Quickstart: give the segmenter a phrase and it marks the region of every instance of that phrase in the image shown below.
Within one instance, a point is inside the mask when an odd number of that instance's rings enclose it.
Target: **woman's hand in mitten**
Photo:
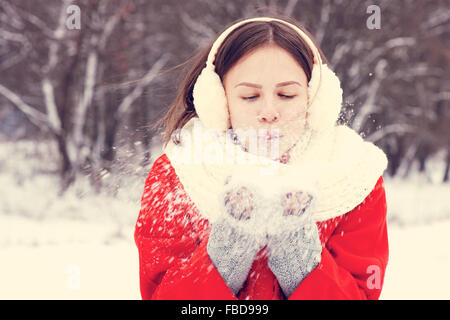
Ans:
[[[315,200],[314,194],[304,190],[293,191],[282,194],[280,201],[282,210],[277,216],[272,218],[273,221],[268,228],[268,248],[269,252],[268,263],[269,267],[275,275],[282,290],[287,298],[292,294],[303,279],[320,263],[322,250],[317,227],[311,216],[314,208]]]
[[[207,246],[207,251],[213,263],[230,289],[237,295],[247,277],[253,262],[259,250],[264,246],[265,234],[259,230],[255,217],[257,206],[253,193],[247,186],[232,184],[226,184],[223,192],[220,196],[223,205],[221,214],[217,220],[213,222]]]

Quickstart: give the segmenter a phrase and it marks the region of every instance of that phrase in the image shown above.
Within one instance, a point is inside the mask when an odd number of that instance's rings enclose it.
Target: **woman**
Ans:
[[[386,221],[386,201],[382,175],[387,165],[385,154],[348,127],[336,125],[342,102],[342,92],[337,76],[327,67],[325,57],[309,33],[290,18],[276,18],[272,16],[242,20],[228,27],[207,50],[201,52],[184,81],[176,101],[165,117],[166,133],[164,153],[155,161],[146,181],[141,208],[135,230],[135,241],[139,250],[141,295],[145,299],[376,299],[380,296],[388,257],[388,245]]]

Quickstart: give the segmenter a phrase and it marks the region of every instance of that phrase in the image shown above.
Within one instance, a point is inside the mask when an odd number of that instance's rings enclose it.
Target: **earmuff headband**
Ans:
[[[231,26],[224,31],[215,41],[212,46],[208,56],[206,64],[206,68],[209,68],[213,71],[215,71],[214,61],[218,50],[222,43],[231,32],[240,26],[250,22],[257,21],[275,21],[286,24],[297,32],[304,40],[313,52],[314,57],[317,61],[319,66],[323,65],[322,64],[322,60],[317,48],[312,41],[301,29],[294,25],[286,21],[280,19],[267,17],[259,17],[255,18],[252,18],[241,21]],[[314,95],[317,93],[317,89]],[[312,102],[313,98],[310,99]]]
[[[228,28],[215,40],[207,57],[206,66],[199,75],[193,89],[194,106],[197,114],[204,125],[209,128],[218,129],[224,131],[230,127],[230,122],[225,91],[219,76],[215,71],[214,61],[218,50],[225,38],[235,29],[244,24],[254,21],[277,21],[285,24],[295,30],[304,40],[313,52],[314,57],[314,61],[311,78],[308,85],[308,123],[313,130],[320,131],[329,127],[334,124],[340,111],[342,100],[342,91],[339,80],[332,70],[329,69],[327,65],[322,63],[321,56],[318,49],[306,33],[296,26],[286,21],[279,19],[267,17],[259,17],[243,20],[233,25]]]

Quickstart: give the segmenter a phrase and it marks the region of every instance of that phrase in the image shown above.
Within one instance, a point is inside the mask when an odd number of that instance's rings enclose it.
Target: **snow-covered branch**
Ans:
[[[61,8],[58,21],[58,25],[55,31],[52,32],[54,40],[50,42],[48,58],[48,63],[43,67],[43,71],[46,76],[51,72],[58,63],[59,59],[58,52],[61,45],[61,41],[64,37],[66,33],[66,28],[65,24],[66,18],[66,8],[69,3],[70,5],[70,0],[64,0],[61,6]]]
[[[15,32],[11,32],[4,29],[0,29],[0,38],[10,41],[22,43],[27,43],[28,41],[28,39],[21,33]]]
[[[428,65],[425,63],[417,63],[415,65],[405,69],[400,69],[395,71],[391,76],[392,79],[397,79],[410,80],[418,77],[425,76],[439,76],[443,75],[443,69],[439,68],[433,68]]]
[[[180,10],[180,16],[185,25],[192,31],[197,34],[194,36],[195,41],[198,41],[198,38],[205,39],[212,39],[216,36],[216,32],[211,28],[205,24],[200,22],[195,19],[192,18],[189,14],[184,11]]]
[[[55,100],[54,94],[53,87],[48,78],[44,78],[42,82],[42,90],[44,95],[44,99],[48,117],[49,120],[51,125],[55,132],[60,133],[61,129],[61,121],[60,121]]]
[[[294,10],[298,2],[298,0],[289,0],[283,11],[285,15],[290,16],[292,16]]]
[[[408,132],[414,132],[415,129],[411,126],[407,124],[392,124],[384,127],[379,130],[374,132],[365,138],[365,140],[372,142],[376,142],[380,140],[389,134],[396,133],[402,134]]]
[[[8,2],[4,1],[3,1],[1,2],[0,3],[0,20],[4,25],[8,25],[18,30],[22,30],[24,27],[23,19],[17,14],[15,10],[11,8],[11,6]]]
[[[347,42],[342,42],[344,43],[339,43],[333,53],[333,55],[330,61],[332,62],[334,66],[336,66],[341,62],[343,58],[349,51],[353,49],[352,45],[351,44]],[[358,65],[356,63],[351,66],[356,65]]]
[[[358,112],[353,122],[352,126],[355,131],[359,132],[364,124],[364,122],[369,114],[375,112],[376,106],[375,102],[381,83],[384,78],[385,73],[385,69],[388,64],[386,60],[382,59],[377,64],[375,68],[375,77],[370,84],[368,88],[367,96],[366,100],[361,107]]]
[[[121,18],[120,13],[120,9],[119,11],[110,17],[105,24],[103,28],[103,31],[100,37],[99,44],[99,46],[100,50],[104,50],[106,46],[108,40],[110,36],[119,22]]]
[[[432,12],[427,20],[421,25],[421,29],[425,31],[429,31],[431,29],[436,27],[450,22],[450,9],[446,8],[439,8],[441,9]]]
[[[387,51],[394,48],[402,46],[412,46],[416,44],[416,39],[411,37],[397,37],[387,41],[381,46],[376,48],[364,59],[364,63],[369,64],[373,61],[382,56]]]
[[[96,75],[98,60],[98,55],[96,51],[92,50],[89,54],[86,65],[86,69],[83,95],[75,111],[74,128],[74,138],[75,144],[79,147],[81,144],[83,139],[82,135],[83,131],[83,126],[86,114],[88,109],[91,104],[94,93],[94,88],[96,81]]]
[[[54,39],[50,41],[48,63],[43,68],[43,76],[41,86],[43,94],[48,117],[51,125],[55,132],[60,133],[61,131],[61,121],[58,112],[54,92],[54,87],[50,78],[50,74],[57,65],[59,61],[58,53],[60,46],[60,40],[64,37],[65,31],[66,7],[69,3],[69,0],[66,0],[62,3],[58,22],[58,26],[52,35]]]
[[[136,86],[132,91],[132,92],[127,95],[121,103],[118,109],[118,114],[120,115],[126,112],[131,105],[132,105],[134,101],[142,95],[143,91],[148,84],[153,80],[160,70],[165,64],[169,58],[169,54],[165,54],[159,59],[153,65],[149,71],[145,74],[143,78],[141,78]]]
[[[329,18],[331,10],[330,3],[331,2],[325,1],[321,8],[321,12],[319,26],[317,31],[315,35],[315,39],[320,47],[322,43],[325,35],[325,30],[329,22]]]
[[[43,113],[32,107],[25,102],[15,93],[4,86],[0,84],[0,94],[2,95],[16,106],[19,110],[23,112],[31,122],[39,127],[43,125],[53,130],[53,128],[46,114]]]
[[[5,59],[0,62],[0,70],[6,69],[16,64],[20,61],[25,58],[27,54],[31,51],[32,47],[29,41],[26,37],[19,33],[14,33],[0,28],[0,42],[8,42],[8,41],[20,43],[22,46],[20,50],[19,54],[11,54],[9,59]]]
[[[433,95],[432,94],[431,100],[435,102],[440,101],[449,101],[450,99],[450,91],[445,91],[437,93]]]
[[[10,1],[10,3],[6,2],[2,5],[4,5],[4,9],[8,11],[9,12],[14,12],[16,17],[17,16],[21,16],[19,17],[24,21],[26,21],[32,24],[36,27],[41,30],[42,34],[50,38],[54,36],[53,32],[44,21],[35,15],[28,11],[25,11],[20,8],[16,6],[12,6]]]

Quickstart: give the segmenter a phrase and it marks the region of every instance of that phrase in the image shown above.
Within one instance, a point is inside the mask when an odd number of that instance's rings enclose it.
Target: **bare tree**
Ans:
[[[35,58],[28,57],[27,77],[37,79],[40,84],[41,103],[32,106],[19,97],[25,94],[22,87],[11,88],[14,84],[7,85],[9,81],[2,81],[0,85],[0,93],[27,116],[32,123],[51,133],[58,146],[61,166],[62,190],[66,189],[75,179],[77,173],[82,171],[88,162],[91,170],[100,170],[102,157],[101,152],[105,143],[107,133],[104,118],[97,118],[95,139],[89,135],[88,125],[89,115],[94,105],[100,104],[102,115],[105,115],[107,106],[104,100],[105,88],[98,85],[102,80],[105,69],[111,62],[101,59],[109,56],[107,51],[111,36],[126,16],[130,14],[130,1],[96,2],[84,1],[82,9],[85,20],[81,30],[75,31],[66,29],[67,7],[72,1],[65,0],[61,2],[55,1],[54,13],[39,11],[47,8],[20,3],[2,2],[1,8],[13,15],[1,15],[2,22],[0,32],[3,41],[21,42],[25,51],[31,47],[41,54]],[[125,98],[119,105],[117,119],[122,119],[124,115],[155,77],[167,61],[168,55],[164,55],[151,65],[142,78],[134,82]],[[17,62],[6,60],[1,63],[6,73],[18,69]],[[54,21],[45,22],[39,15],[55,16]],[[37,89],[33,80],[33,90]],[[95,177],[98,172],[90,172]]]
[[[313,33],[328,59],[331,67],[341,79],[344,93],[344,103],[340,120],[383,148],[389,154],[389,173],[407,175],[413,163],[418,161],[424,169],[430,156],[443,150],[450,152],[449,112],[449,34],[450,12],[438,1],[377,1],[381,11],[381,30],[366,28],[367,4],[357,0],[315,1],[268,1],[244,0],[216,1],[138,0],[78,1],[82,15],[80,30],[69,30],[66,26],[68,0],[49,0],[44,3],[22,0],[5,0],[0,3],[0,102],[12,106],[33,125],[49,135],[58,146],[62,191],[75,180],[78,174],[88,174],[98,191],[101,187],[103,174],[116,159],[118,146],[130,145],[135,157],[141,157],[142,163],[148,162],[151,137],[156,134],[146,128],[162,115],[176,94],[175,83],[180,74],[170,72],[184,64],[187,58],[211,41],[227,25],[236,19],[264,13],[271,8],[297,19]],[[449,160],[442,179],[448,182]]]

